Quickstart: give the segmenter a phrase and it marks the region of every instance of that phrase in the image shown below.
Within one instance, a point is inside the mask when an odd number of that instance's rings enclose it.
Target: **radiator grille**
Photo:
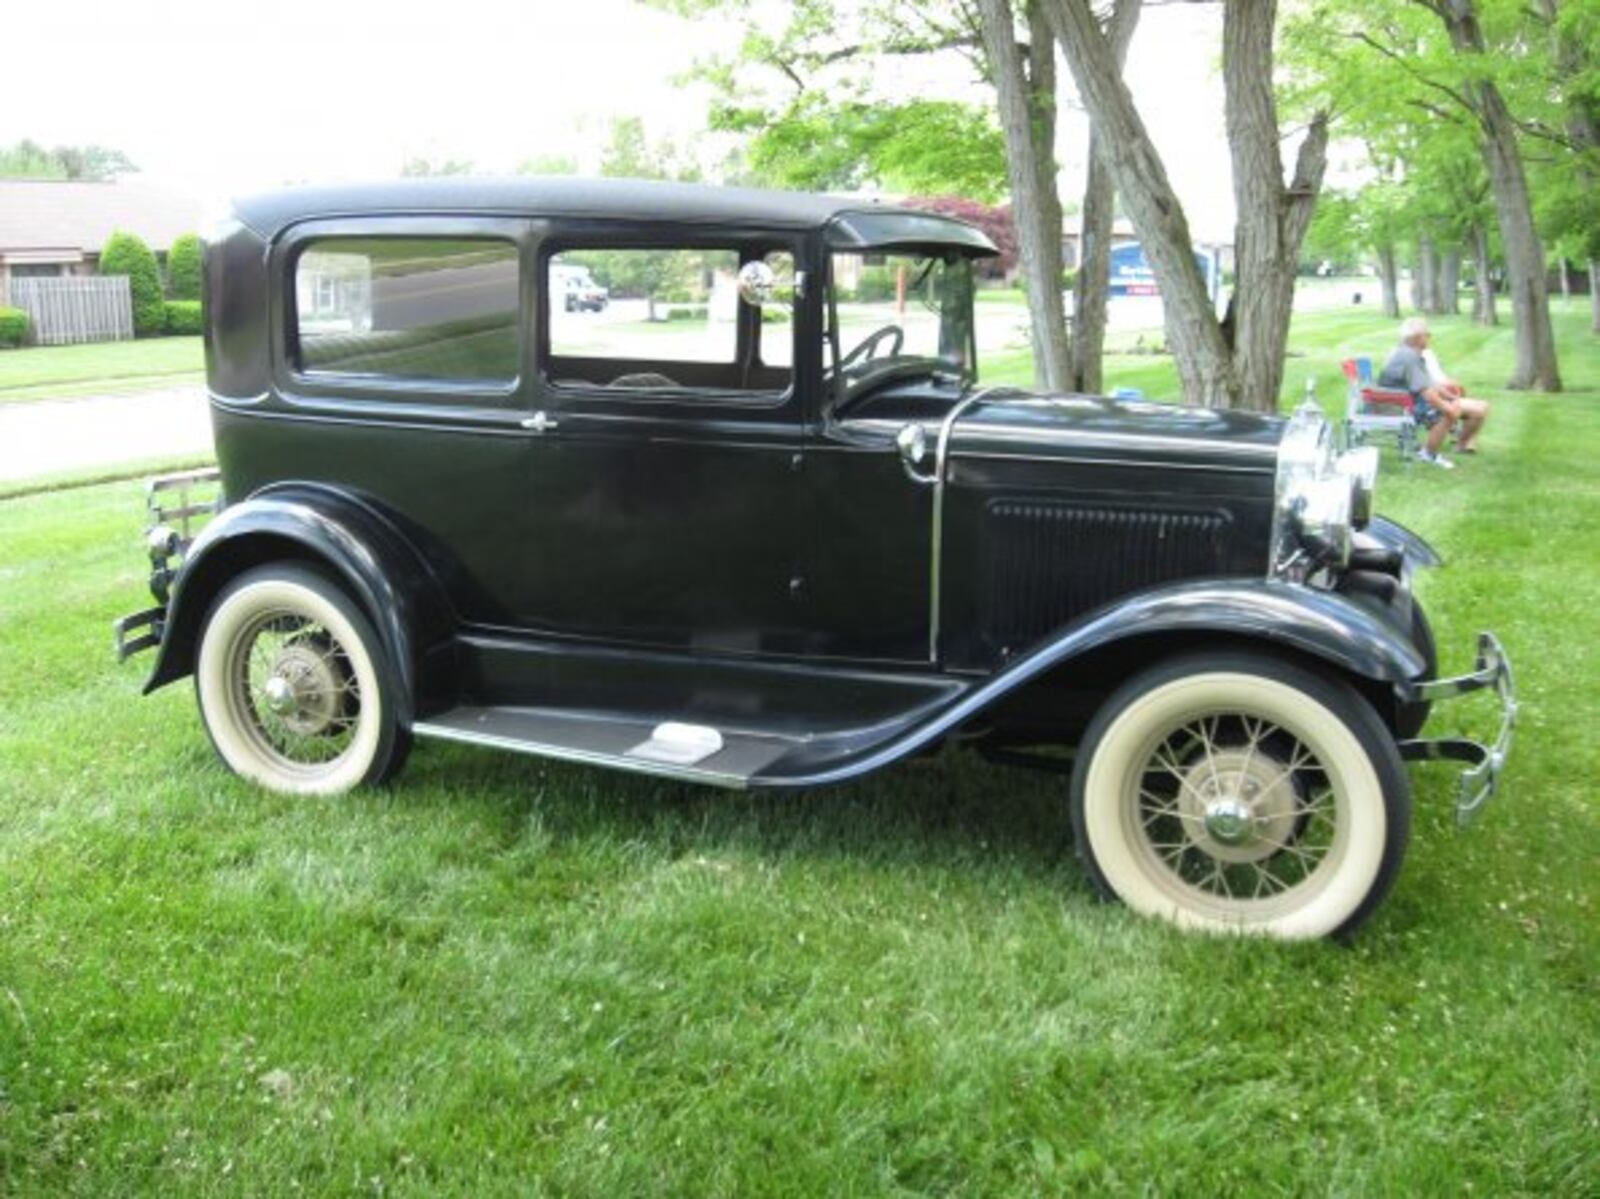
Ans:
[[[1222,573],[1228,515],[1215,511],[1137,509],[1042,502],[996,501],[986,508],[983,532],[984,582],[980,617],[987,637],[998,647],[1017,648],[1116,597],[1161,583]]]

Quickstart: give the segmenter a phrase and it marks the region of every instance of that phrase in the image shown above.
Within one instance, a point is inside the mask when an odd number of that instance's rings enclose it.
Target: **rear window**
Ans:
[[[519,373],[519,267],[516,247],[494,239],[355,237],[309,241],[295,264],[296,367],[305,374],[379,377],[414,380],[511,383]]]

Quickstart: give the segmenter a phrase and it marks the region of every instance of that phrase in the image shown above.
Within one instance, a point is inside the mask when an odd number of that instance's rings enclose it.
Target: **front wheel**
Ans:
[[[1091,879],[1103,895],[1186,928],[1300,939],[1349,933],[1371,913],[1395,880],[1409,833],[1409,784],[1392,737],[1373,707],[1349,685],[1271,656],[1245,652],[1190,655],[1145,671],[1111,696],[1091,723],[1077,754],[1072,783],[1072,815],[1078,852]]]
[[[409,742],[397,719],[395,675],[371,622],[338,586],[321,573],[297,564],[269,564],[244,573],[225,588],[209,610],[201,636],[195,674],[200,713],[217,753],[234,772],[278,793],[328,796],[389,777],[402,764]]]

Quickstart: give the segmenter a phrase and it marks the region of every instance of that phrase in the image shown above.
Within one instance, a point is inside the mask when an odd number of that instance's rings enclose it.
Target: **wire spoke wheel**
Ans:
[[[1340,807],[1327,773],[1315,751],[1271,719],[1253,712],[1217,711],[1196,716],[1157,740],[1134,781],[1137,792],[1129,806],[1137,824],[1133,831],[1156,866],[1169,873],[1174,887],[1193,889],[1209,897],[1234,902],[1269,901],[1311,881],[1336,846]]]
[[[322,623],[289,610],[262,614],[241,630],[232,648],[230,671],[235,689],[234,702],[263,749],[293,766],[321,766],[336,760],[350,748],[361,711],[360,684],[347,653],[335,636]]]
[[[1395,877],[1408,828],[1409,791],[1394,739],[1369,703],[1354,688],[1269,656],[1242,652],[1195,654],[1147,669],[1109,697],[1086,731],[1073,774],[1073,816],[1079,855],[1100,891],[1144,913],[1188,928],[1298,938],[1334,935],[1351,929],[1370,912]]]
[[[337,794],[361,783],[381,780],[400,767],[409,742],[396,720],[386,659],[370,621],[327,576],[296,564],[258,567],[231,583],[213,604],[202,633],[196,671],[196,684],[202,715],[218,753],[234,771],[270,789],[291,794]]]

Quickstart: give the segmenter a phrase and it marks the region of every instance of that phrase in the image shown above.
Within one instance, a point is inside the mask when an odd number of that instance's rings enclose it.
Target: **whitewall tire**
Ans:
[[[395,675],[370,621],[331,578],[306,565],[283,563],[254,568],[231,582],[214,601],[201,632],[195,675],[201,717],[218,755],[236,773],[274,792],[299,795],[332,795],[389,777],[403,762],[409,740],[397,724]]]
[[[1299,939],[1348,934],[1370,913],[1395,881],[1409,830],[1409,784],[1391,734],[1370,704],[1349,684],[1263,653],[1192,654],[1146,670],[1109,697],[1086,731],[1073,770],[1072,813],[1078,853],[1098,890],[1138,911],[1189,929]]]

